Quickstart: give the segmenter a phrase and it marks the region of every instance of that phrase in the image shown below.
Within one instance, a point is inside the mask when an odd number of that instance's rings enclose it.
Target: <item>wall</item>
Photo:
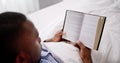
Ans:
[[[64,0],[41,0],[39,1],[40,3],[40,9],[42,9],[49,6],[53,5],[62,1]]]

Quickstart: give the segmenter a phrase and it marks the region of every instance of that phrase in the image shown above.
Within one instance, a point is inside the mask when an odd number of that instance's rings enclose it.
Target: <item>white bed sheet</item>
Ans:
[[[96,51],[92,52],[92,56],[93,60],[94,63],[120,63],[120,59],[119,61],[120,55],[120,38],[119,40],[120,36],[120,1],[118,0],[64,0],[64,1],[60,3],[49,7],[34,13],[27,16],[33,21],[33,22],[36,26],[38,30],[40,33],[40,35],[43,40],[49,38],[53,36],[56,31],[62,28],[62,25],[63,23],[66,9],[71,10],[81,11],[83,12],[95,14],[102,15],[107,17],[107,19],[104,30],[102,38],[99,49],[96,53]],[[73,58],[73,61],[76,61],[76,58]],[[72,56],[75,54],[69,54],[67,55],[72,55]],[[66,58],[69,58],[69,56],[67,57],[66,55]],[[67,48],[68,47],[64,48],[67,49]],[[63,57],[65,57],[64,54]],[[55,50],[57,51],[56,48]],[[68,63],[70,62],[65,62]],[[54,50],[53,48],[52,50]]]
[[[49,43],[44,43],[47,47],[49,50],[50,50],[62,60],[65,62],[63,63],[82,63],[81,59],[79,55],[79,50],[75,47],[72,45],[68,44],[64,42],[54,43],[56,42],[53,42]],[[74,58],[74,59],[73,60],[73,58]]]

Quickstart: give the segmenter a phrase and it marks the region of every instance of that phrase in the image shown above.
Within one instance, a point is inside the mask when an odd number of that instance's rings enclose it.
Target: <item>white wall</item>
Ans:
[[[40,9],[43,9],[44,8],[52,5],[60,2],[64,0],[40,0]]]

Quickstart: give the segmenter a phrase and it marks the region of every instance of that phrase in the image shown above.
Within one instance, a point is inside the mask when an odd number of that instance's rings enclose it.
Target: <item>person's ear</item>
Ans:
[[[27,56],[24,52],[20,52],[17,56],[15,60],[15,63],[27,63]]]

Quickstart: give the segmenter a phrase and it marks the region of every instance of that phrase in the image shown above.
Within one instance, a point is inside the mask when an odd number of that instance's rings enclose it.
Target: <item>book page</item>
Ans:
[[[73,11],[67,11],[66,18],[65,20],[63,32],[67,33],[61,37],[68,40],[69,40],[73,42],[75,42],[79,39],[80,29],[81,31],[82,22],[84,17],[83,13],[81,13]]]
[[[82,43],[83,42],[84,45],[92,49],[93,49],[94,45],[95,38],[97,29],[98,22],[99,20],[99,16],[93,15],[85,14],[85,16],[83,20],[83,24],[81,30],[79,39]]]

